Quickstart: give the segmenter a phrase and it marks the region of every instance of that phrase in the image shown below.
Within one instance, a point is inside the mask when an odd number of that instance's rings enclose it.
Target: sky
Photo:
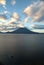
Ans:
[[[12,32],[18,29],[19,28],[25,28],[25,27],[29,30],[34,31],[32,32],[44,33],[44,0],[0,0],[0,32]]]

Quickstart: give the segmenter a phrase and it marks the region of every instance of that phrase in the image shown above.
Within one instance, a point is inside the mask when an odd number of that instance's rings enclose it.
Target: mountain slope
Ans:
[[[19,34],[38,34],[36,33],[31,31],[26,28],[20,28],[17,30],[12,32],[8,32],[8,33]]]

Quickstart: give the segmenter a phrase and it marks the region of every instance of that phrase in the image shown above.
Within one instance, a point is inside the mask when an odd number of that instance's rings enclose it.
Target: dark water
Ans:
[[[21,64],[23,65],[24,64],[26,65],[27,64],[27,65],[30,65],[28,63],[32,63],[32,64],[35,63],[35,65],[38,63],[40,63],[39,65],[41,64],[42,65],[44,63],[44,34],[0,34],[0,62],[1,62],[7,65],[14,65],[15,64],[15,65],[21,65]],[[42,64],[41,63],[42,63]]]

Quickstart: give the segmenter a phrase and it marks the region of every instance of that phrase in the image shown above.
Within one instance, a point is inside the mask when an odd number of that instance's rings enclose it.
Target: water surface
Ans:
[[[38,60],[43,61],[44,61],[44,34],[0,34],[0,61],[4,63],[10,63],[12,61],[14,64],[14,60],[17,64],[21,63],[35,61],[40,61]],[[13,61],[12,59],[13,57]]]

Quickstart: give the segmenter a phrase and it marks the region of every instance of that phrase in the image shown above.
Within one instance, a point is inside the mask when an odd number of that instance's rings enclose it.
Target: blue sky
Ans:
[[[1,31],[4,32],[11,32],[20,27],[21,27],[25,28],[24,27],[28,28],[28,29],[33,31],[34,30],[36,30],[34,32],[37,30],[38,33],[38,28],[40,31],[41,29],[39,29],[40,28],[36,26],[37,27],[37,29],[33,29],[35,28],[32,26],[35,26],[37,24],[38,24],[43,28],[43,26],[42,26],[44,22],[44,13],[43,15],[44,11],[44,1],[42,0],[0,0],[0,33]],[[5,27],[6,27],[6,28],[5,29]],[[43,30],[43,31],[44,31],[44,30]]]

